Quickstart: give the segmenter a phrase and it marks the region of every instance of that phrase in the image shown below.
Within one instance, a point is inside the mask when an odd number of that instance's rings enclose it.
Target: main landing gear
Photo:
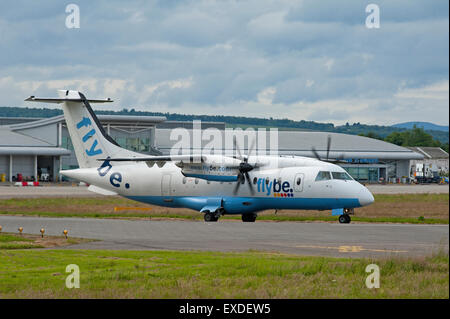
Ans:
[[[220,214],[208,212],[207,211],[204,215],[204,221],[207,222],[217,222],[220,216]]]
[[[257,214],[253,213],[248,213],[246,214],[242,214],[242,221],[245,222],[255,222],[256,218],[257,218]]]

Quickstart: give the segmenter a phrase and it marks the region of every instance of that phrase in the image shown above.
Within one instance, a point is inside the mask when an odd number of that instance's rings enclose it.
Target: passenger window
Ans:
[[[319,171],[319,172],[315,180],[318,181],[326,180],[330,180],[331,179],[331,175],[330,172],[326,171]]]

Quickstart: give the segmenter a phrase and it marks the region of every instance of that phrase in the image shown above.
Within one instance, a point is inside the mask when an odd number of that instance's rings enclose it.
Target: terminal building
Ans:
[[[304,156],[315,157],[311,149],[315,148],[321,158],[326,158],[328,136],[331,136],[330,159],[341,158],[340,164],[356,179],[362,182],[378,182],[382,180],[396,180],[410,176],[411,162],[424,159],[424,154],[413,149],[406,148],[382,141],[360,136],[335,133],[303,131],[277,131],[277,153],[283,156]],[[69,135],[65,123],[63,115],[49,118],[16,118],[0,117],[0,174],[8,181],[15,181],[19,178],[26,180],[35,180],[44,172],[48,173],[53,181],[59,181],[59,171],[63,169],[72,169],[78,167]],[[122,147],[141,153],[153,155],[169,155],[177,142],[173,134],[175,127],[183,130],[192,138],[196,131],[194,122],[167,121],[165,117],[147,116],[98,115],[99,120],[109,135]],[[214,131],[224,141],[232,135],[247,135],[247,131],[227,129],[224,122],[201,122],[201,132]],[[190,142],[190,152],[195,152],[208,145],[208,140],[203,140],[200,146]],[[258,153],[265,152],[269,154],[260,144],[268,146],[272,140],[268,137],[267,141],[257,141]],[[248,141],[241,146],[244,154],[249,145]],[[225,153],[233,151],[224,147]]]

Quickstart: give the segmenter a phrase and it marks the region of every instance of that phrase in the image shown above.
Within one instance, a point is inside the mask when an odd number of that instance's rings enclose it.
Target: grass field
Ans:
[[[39,248],[44,248],[66,246],[81,243],[92,241],[88,239],[74,238],[70,237],[66,238],[62,236],[51,236],[45,235],[43,238],[39,235],[26,234],[22,234],[0,233],[0,250],[22,249]]]
[[[150,251],[94,251],[72,250],[0,250],[0,298],[449,298],[449,254],[439,254],[429,258],[415,259],[386,258],[377,260],[315,257],[307,257],[250,251],[241,253]],[[368,289],[365,285],[366,276],[365,267],[373,262],[380,267],[380,289]],[[65,288],[66,275],[65,270],[68,264],[77,264],[80,269],[80,289]]]
[[[50,217],[85,217],[108,218],[178,218],[196,220],[203,220],[203,215],[198,212],[183,208],[167,208],[148,205],[136,202],[116,196],[111,197],[63,198],[0,199],[0,214],[9,215],[43,216]],[[399,194],[387,195],[375,194],[375,203],[369,206],[356,209],[351,221],[360,222],[386,222],[409,223],[434,223],[449,224],[449,194]],[[279,210],[275,215],[273,210],[259,213],[258,220],[275,221],[336,221],[337,217],[331,216],[330,211]],[[115,212],[113,207],[151,207],[149,211],[123,210]],[[240,215],[236,216],[223,216],[222,219],[240,220]]]

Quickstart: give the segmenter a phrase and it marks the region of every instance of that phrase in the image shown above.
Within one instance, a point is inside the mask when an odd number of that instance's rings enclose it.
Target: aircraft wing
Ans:
[[[180,161],[197,162],[197,163],[205,161],[205,156],[192,154],[188,154],[190,155],[180,155],[158,156],[154,156],[132,157],[113,158],[109,158],[97,159],[100,161],[106,161],[106,160],[111,162],[118,161],[132,161],[159,162]]]
[[[193,177],[213,181],[237,181],[241,162],[240,160],[232,157],[217,155],[200,155],[191,154],[187,155],[152,156],[112,158],[97,159],[100,161],[115,162],[145,162],[148,167],[152,167],[156,164],[158,167],[162,167],[168,162],[173,162],[180,168],[183,175],[187,177]]]

